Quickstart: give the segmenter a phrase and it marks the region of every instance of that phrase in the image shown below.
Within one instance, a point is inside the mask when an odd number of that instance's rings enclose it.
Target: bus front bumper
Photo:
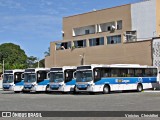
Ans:
[[[18,85],[20,86],[15,86],[14,89],[14,91],[22,91],[24,87],[25,86],[22,86]]]
[[[74,91],[74,89],[75,85],[59,85],[61,86],[55,85],[50,85],[50,91],[61,92],[67,92]]]

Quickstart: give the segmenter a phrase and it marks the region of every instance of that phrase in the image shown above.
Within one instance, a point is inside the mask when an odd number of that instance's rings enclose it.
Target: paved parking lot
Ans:
[[[93,95],[83,94],[76,95],[68,94],[49,94],[41,93],[37,94],[33,93],[28,93],[24,94],[20,93],[16,94],[12,92],[2,91],[0,91],[0,111],[160,111],[160,92],[143,92],[139,93],[135,92],[115,93],[107,94],[108,95],[100,94]]]

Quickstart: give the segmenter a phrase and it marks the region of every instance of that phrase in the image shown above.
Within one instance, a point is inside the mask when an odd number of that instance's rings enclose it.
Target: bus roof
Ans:
[[[24,69],[15,69],[13,70],[5,70],[4,73],[8,73],[11,72],[9,73],[13,72],[11,73],[20,72],[24,72]]]
[[[116,68],[158,68],[155,66],[142,65],[136,64],[109,64],[111,65],[107,64],[93,64],[89,65],[82,65],[77,67],[78,69],[82,69],[80,68],[84,69],[87,68],[85,69],[89,69],[89,67],[92,69],[96,67],[104,67],[113,68],[111,67]]]
[[[26,71],[24,72],[33,72],[46,70],[49,71],[49,68],[28,68],[24,70]]]
[[[62,71],[63,69],[63,71],[67,69],[76,69],[78,67],[74,66],[64,66],[62,67],[53,67],[49,70],[52,71]]]

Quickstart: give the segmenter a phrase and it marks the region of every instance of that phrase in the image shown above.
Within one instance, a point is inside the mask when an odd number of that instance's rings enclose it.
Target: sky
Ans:
[[[45,51],[48,51],[48,47],[50,46],[50,42],[60,40],[62,40],[62,33],[61,35],[62,27],[62,23],[63,17],[65,17],[83,13],[93,11],[93,9],[99,10],[101,9],[108,8],[125,4],[132,3],[136,2],[141,0],[0,0],[0,44],[7,43],[13,43],[21,46],[21,47],[25,52],[28,56],[34,56],[40,59],[43,59],[45,55],[44,54]]]

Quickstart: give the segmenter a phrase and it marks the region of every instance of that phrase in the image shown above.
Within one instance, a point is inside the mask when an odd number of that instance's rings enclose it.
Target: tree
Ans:
[[[5,63],[5,69],[23,69],[27,67],[26,61],[27,59],[27,54],[26,56],[25,51],[20,48],[20,46],[12,43],[3,43],[5,44],[1,44],[0,47],[0,63],[2,63],[4,59]]]
[[[45,56],[46,58],[46,56],[50,56],[50,47],[48,47],[48,51],[46,51],[44,52]]]
[[[27,67],[31,68],[35,67],[35,63],[37,62],[38,58],[33,56],[31,56],[27,58]]]
[[[45,68],[43,67],[45,67],[45,63],[44,59],[43,59],[39,61],[39,67]],[[34,63],[33,67],[36,68],[38,67],[38,61],[35,63]]]

